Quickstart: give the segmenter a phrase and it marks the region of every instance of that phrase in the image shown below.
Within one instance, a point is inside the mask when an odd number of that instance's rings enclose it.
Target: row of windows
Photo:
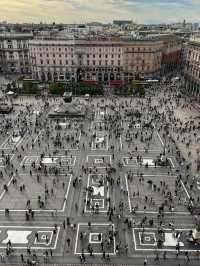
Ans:
[[[136,66],[132,68],[129,68],[129,71],[135,70],[136,71],[149,71],[152,69],[148,66]]]
[[[93,57],[94,58],[99,57],[97,58],[102,58],[102,56],[100,53],[99,56],[94,55],[96,54],[91,55],[87,54],[87,58]],[[104,57],[107,58],[110,56],[107,54],[105,54]],[[113,58],[114,58],[114,54],[111,54],[110,57]],[[40,56],[41,57],[45,56],[45,55],[41,53]],[[61,59],[62,55],[62,54],[58,54],[58,55]],[[69,54],[65,54],[65,57],[68,57]],[[56,55],[55,54],[52,55],[55,59]],[[49,55],[47,52],[46,57],[49,57]],[[119,53],[118,58],[121,58],[121,56]],[[73,54],[70,54],[71,57],[73,57]]]
[[[142,47],[143,48],[139,47],[136,47],[132,48],[128,48],[127,47],[126,52],[153,52],[158,51],[154,49],[156,48]]]
[[[110,62],[110,65],[114,65],[114,63],[115,65],[114,60],[108,61],[109,60],[105,60],[105,64],[103,63],[101,62],[103,61],[93,61],[95,60],[91,61],[87,60],[87,65],[90,66],[88,65],[93,65],[93,66],[97,65],[101,66],[102,65],[107,65],[105,66],[109,65]],[[52,63],[54,65],[65,65],[63,64],[68,65],[71,63],[71,65],[74,65],[74,61],[73,60],[71,61],[66,60],[64,63],[62,60],[59,60],[59,62],[56,62],[56,60],[53,60]],[[45,63],[45,61],[41,59],[40,62],[41,65],[44,65]],[[118,65],[119,66],[121,65],[121,61],[119,59],[117,63]],[[46,60],[46,64],[48,65],[50,64],[50,60]],[[82,62],[78,62],[80,63],[81,66],[82,64]],[[31,62],[34,64],[34,61]]]
[[[26,45],[22,45],[24,46],[19,45],[15,46],[14,44],[14,46],[11,44],[6,47],[4,47],[0,45],[0,48],[5,49],[26,49],[29,47]]]
[[[60,51],[64,51],[62,50],[66,51],[69,51],[69,49],[72,53],[74,49],[72,48],[67,48],[63,49],[59,48],[58,49],[53,47],[54,48],[50,48],[46,47],[48,48],[32,48],[29,50],[34,51],[40,50],[38,51],[45,51],[43,50],[48,51],[53,50],[53,51],[57,50]]]
[[[139,55],[138,53],[132,54],[134,53],[130,54],[126,54],[125,56],[129,58],[134,58],[134,59],[138,57],[149,58],[153,58],[151,57],[156,58],[156,57],[159,58],[161,57],[158,55],[143,53],[141,52]]]
[[[86,49],[84,49],[83,48],[84,52],[88,52],[89,49],[90,53],[92,51],[96,53],[106,52],[121,53],[122,51],[121,49],[107,48],[103,49],[93,48],[88,49],[88,48]],[[54,47],[52,48],[32,48],[31,51],[37,51],[35,50],[42,51],[60,51],[61,52],[65,51],[69,51],[73,52],[74,50],[74,48],[62,48],[64,49],[58,48],[54,48]],[[133,48],[128,48],[127,47],[126,52],[158,52],[160,51],[153,49],[155,48],[147,48],[135,47]]]
[[[41,57],[45,56],[44,54],[40,54],[40,58]],[[62,56],[62,54],[57,55],[61,58]],[[55,54],[52,55],[55,59],[56,55]],[[49,57],[49,54],[46,54],[46,58],[47,57]],[[68,57],[69,53],[68,55],[66,54],[65,54],[65,57]],[[73,54],[70,54],[71,57],[73,57]]]
[[[87,71],[93,72],[97,72],[101,71],[102,73],[105,72],[119,72],[121,71],[120,68],[99,68],[101,69],[97,68],[88,68]],[[56,70],[56,68],[55,67],[47,68],[46,69],[43,67],[40,69],[43,71],[49,72],[54,71],[57,71],[61,72],[59,71],[63,72],[62,71],[66,72],[64,71],[69,71],[69,72],[74,71],[69,69],[71,68],[59,68]],[[33,67],[33,70],[36,71],[38,71],[36,70],[38,69]],[[73,72],[72,73],[73,76]]]
[[[103,58],[101,57],[104,56],[106,58],[110,57],[113,58],[116,56],[113,54],[110,55],[106,54],[105,55],[99,54],[97,57],[99,58]],[[95,54],[91,55],[87,54],[87,58],[94,57],[92,58],[96,58],[96,56]],[[118,58],[121,58],[121,56],[122,55],[118,54]]]
[[[121,53],[122,51],[122,49],[120,48],[101,48],[92,47],[90,48],[83,49],[85,52],[88,51],[92,52],[90,51],[92,51],[96,53],[98,52],[100,53],[104,51],[105,51],[109,52],[107,51],[117,52]],[[63,51],[74,51],[74,48],[73,47],[59,48],[50,47],[48,48],[49,47],[43,48],[39,47],[37,48],[33,47],[35,48],[31,48],[31,50],[35,51],[37,50],[42,51],[46,50],[44,51],[49,51],[51,50],[56,51],[54,50]]]
[[[190,70],[191,74],[196,77],[200,78],[200,71],[193,68],[187,70]]]
[[[9,52],[5,54],[8,56],[13,56],[14,55],[19,56],[17,55],[22,56],[24,55],[24,57],[28,57],[28,54],[27,53],[23,53],[19,52],[21,53]]]
[[[196,61],[200,60],[200,53],[190,53],[189,55],[189,59],[192,60],[193,59],[194,60],[198,60]]]
[[[56,60],[53,60],[52,63],[54,65],[59,65],[57,64],[61,65],[65,64],[64,63],[62,60],[59,60],[59,62],[56,62]],[[73,60],[71,61],[66,60],[65,63],[67,65],[70,63],[72,64],[70,65],[74,65],[74,61]],[[44,60],[41,59],[40,62],[41,65],[44,65],[45,64]],[[46,64],[49,65],[50,64],[50,60],[46,60]],[[34,63],[33,60],[32,63]]]

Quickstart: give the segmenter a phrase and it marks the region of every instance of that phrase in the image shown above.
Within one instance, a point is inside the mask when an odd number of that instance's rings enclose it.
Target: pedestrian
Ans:
[[[70,240],[71,242],[70,238],[67,238],[67,242],[68,248],[70,245]]]
[[[20,254],[21,260],[23,264],[24,262],[24,258],[23,254]]]
[[[63,228],[65,231],[66,226],[65,219],[63,222]]]
[[[39,235],[37,231],[35,234],[35,237],[38,242],[39,240]]]

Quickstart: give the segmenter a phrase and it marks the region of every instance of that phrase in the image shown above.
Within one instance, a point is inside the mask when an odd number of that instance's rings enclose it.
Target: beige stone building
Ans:
[[[29,58],[29,40],[33,39],[33,34],[21,33],[0,33],[0,72],[8,73],[13,74],[25,74],[30,73]]]
[[[112,39],[69,39],[41,37],[30,41],[30,51],[29,49],[33,78],[44,80],[96,80],[100,81],[114,79],[121,79],[121,75],[123,68],[123,52],[122,41]]]
[[[196,37],[196,38],[189,39],[191,40],[187,43],[186,50],[186,58],[184,74],[185,78],[185,82],[186,92],[187,92],[191,95],[195,96],[196,97],[200,97],[200,37]]]
[[[162,34],[164,35],[160,35],[160,39],[162,42],[163,43],[162,48],[162,74],[173,72],[180,71],[181,65],[181,54],[183,45],[183,41],[181,38],[171,34]]]
[[[29,46],[29,53],[31,64],[32,78],[39,79],[44,81],[53,80],[51,81],[62,80],[70,80],[74,81],[81,80],[92,80],[108,82],[109,81],[126,81],[134,79],[138,75],[149,77],[159,75],[162,67],[162,61],[163,43],[159,38],[155,37],[142,39],[101,37],[91,38],[64,38],[60,36],[40,36],[30,41]]]
[[[123,47],[123,64],[124,76],[125,80],[132,79],[135,75],[140,74],[144,76],[148,76],[157,75],[159,74],[161,69],[162,49],[162,42],[158,39],[146,39],[142,40],[129,40],[124,42]]]

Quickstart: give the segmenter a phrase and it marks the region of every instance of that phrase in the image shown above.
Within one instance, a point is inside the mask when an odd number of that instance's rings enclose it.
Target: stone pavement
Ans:
[[[200,248],[187,241],[190,230],[194,229],[196,220],[188,211],[190,189],[184,179],[180,179],[176,171],[179,167],[173,145],[163,138],[163,130],[159,128],[162,124],[154,118],[155,126],[151,120],[154,116],[154,112],[146,99],[128,98],[108,99],[98,98],[85,103],[90,110],[92,119],[64,119],[57,121],[49,119],[47,115],[49,109],[41,99],[22,99],[15,100],[24,106],[18,110],[19,106],[15,106],[15,113],[0,118],[3,128],[0,140],[0,150],[1,154],[0,167],[0,252],[7,264],[11,265],[15,262],[39,260],[40,264],[57,263],[61,265],[79,265],[80,259],[88,265],[98,263],[105,265],[110,260],[109,265],[113,265],[126,263],[130,265],[143,265],[144,259],[147,255],[149,261],[148,265],[154,265],[154,258],[157,253],[161,259],[165,251],[172,265],[185,261],[185,252],[189,252],[191,259],[195,266],[198,261],[195,255]],[[180,243],[180,253],[178,262],[175,258],[177,243]],[[50,108],[63,99],[49,99]],[[170,145],[166,157],[162,155],[166,145]],[[158,111],[160,98],[155,99]],[[157,246],[160,239],[164,240],[162,246]],[[25,133],[19,133],[19,129],[25,129]],[[9,209],[9,213],[5,213],[5,209]]]

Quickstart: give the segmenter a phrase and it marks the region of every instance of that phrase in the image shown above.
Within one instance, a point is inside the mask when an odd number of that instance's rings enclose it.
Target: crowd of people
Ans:
[[[166,213],[171,213],[173,223],[173,214],[177,211],[190,209],[198,205],[200,198],[197,193],[197,173],[200,153],[199,140],[200,119],[193,111],[190,100],[185,96],[180,97],[179,84],[175,88],[169,83],[147,89],[145,98],[119,98],[112,95],[108,98],[92,99],[84,103],[93,115],[87,117],[87,121],[70,119],[52,120],[47,117],[49,108],[58,104],[60,99],[46,97],[29,102],[24,102],[23,98],[17,99],[16,114],[2,115],[0,121],[1,128],[0,132],[2,142],[8,137],[7,145],[11,152],[16,155],[14,163],[3,149],[1,154],[5,168],[0,171],[0,181],[3,185],[3,190],[7,193],[10,188],[6,185],[11,178],[11,185],[22,193],[26,189],[26,185],[18,182],[21,170],[28,173],[30,177],[35,177],[35,182],[43,185],[43,194],[37,196],[37,204],[40,209],[48,208],[48,199],[54,196],[54,191],[56,187],[65,191],[67,185],[58,178],[63,168],[65,174],[73,174],[73,188],[77,191],[82,191],[83,195],[89,194],[88,198],[81,202],[81,207],[77,201],[72,203],[76,213],[80,210],[82,216],[85,216],[85,206],[91,209],[93,217],[99,216],[99,205],[94,203],[94,186],[87,186],[87,175],[100,175],[98,186],[105,186],[112,192],[105,197],[107,209],[106,214],[109,222],[117,221],[125,224],[129,229],[138,224],[142,229],[147,225],[152,226],[156,224],[161,231],[164,227]],[[111,156],[112,163],[106,161],[102,154],[103,167],[99,168],[93,164],[89,164],[83,160],[76,168],[61,161],[56,162],[53,166],[48,166],[43,163],[44,157],[53,158],[61,152],[72,159],[73,151],[79,150],[86,154],[87,150],[91,150],[92,143],[99,134],[108,137],[108,152]],[[144,156],[154,156],[154,166],[152,171],[157,171],[157,165],[166,170],[166,177],[157,181],[153,179],[145,180],[145,174],[149,167],[148,163],[143,165]],[[116,232],[121,229],[119,225],[114,233],[117,240],[115,253],[128,254],[129,248],[126,243],[123,247],[120,243],[120,237]],[[37,219],[34,214],[31,196],[26,201],[26,207],[25,220]],[[32,161],[30,165],[20,164],[24,155],[39,151],[39,160]],[[102,253],[103,259],[110,259],[104,248],[113,240],[113,233],[108,233],[108,237],[102,243]],[[123,157],[127,157],[131,160],[136,157],[136,167],[126,170],[123,163]],[[172,157],[176,159],[175,167],[172,167],[169,161],[165,160],[165,164],[161,165],[163,156],[167,158]],[[26,140],[17,145],[12,141],[17,133],[22,139],[25,135]],[[148,218],[146,214],[149,210],[154,210],[158,213],[153,217]],[[49,174],[54,174],[51,185],[47,185],[46,179]],[[80,257],[81,263],[86,261],[84,248]],[[86,250],[93,256],[93,249],[89,243]],[[101,146],[96,145],[94,150],[101,152]],[[48,254],[44,252],[44,261],[47,261]],[[137,215],[138,211],[143,211],[143,217]],[[115,194],[116,190],[119,198],[114,201]],[[4,214],[9,215],[9,207]],[[21,253],[21,260],[24,261],[24,255]],[[81,242],[85,236],[80,235]],[[62,226],[65,230],[65,219]],[[131,208],[128,204],[130,198]],[[106,142],[102,147],[106,148]],[[127,186],[124,178],[127,178]],[[145,258],[144,264],[148,262]],[[153,155],[150,150],[154,150]]]

